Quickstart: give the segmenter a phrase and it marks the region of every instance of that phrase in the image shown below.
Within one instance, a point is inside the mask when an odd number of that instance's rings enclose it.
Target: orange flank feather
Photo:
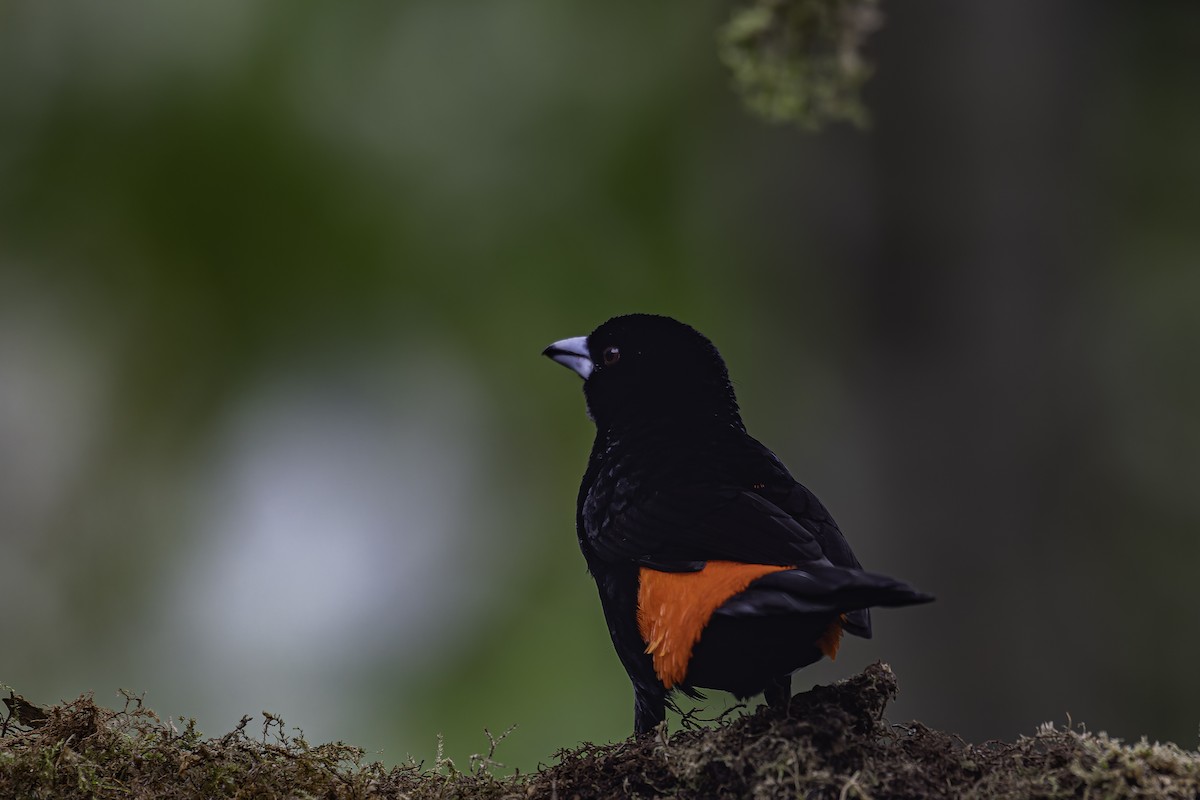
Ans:
[[[742,591],[757,578],[794,567],[751,564],[725,561],[710,561],[698,572],[667,573],[643,567],[640,571],[637,618],[640,635],[647,644],[646,653],[651,654],[656,675],[668,689],[683,681],[695,646],[714,612],[729,599]],[[842,627],[835,622],[821,639],[821,648],[827,654],[826,641],[837,626],[830,647],[836,653]]]
[[[821,652],[832,660],[836,659],[843,633],[843,623],[846,615],[842,614],[831,622],[826,630],[816,643]]]

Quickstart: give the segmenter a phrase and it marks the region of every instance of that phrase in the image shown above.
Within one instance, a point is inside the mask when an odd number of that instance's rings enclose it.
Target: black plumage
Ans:
[[[596,437],[577,499],[578,542],[597,587],[614,646],[635,688],[635,732],[649,731],[663,719],[673,690],[722,689],[744,698],[764,691],[771,704],[787,703],[791,673],[836,649],[841,630],[863,637],[871,636],[870,607],[908,605],[932,599],[893,579],[864,571],[831,515],[809,490],[795,480],[774,454],[746,432],[724,362],[710,341],[694,329],[668,317],[637,314],[610,319],[587,336],[558,341],[543,352],[583,376],[588,411],[596,426]],[[743,565],[762,565],[764,573],[727,597],[708,591],[710,568],[729,563],[735,573]],[[711,612],[680,607],[698,598],[716,603]],[[681,583],[670,574],[692,573],[686,591],[670,592]],[[689,618],[700,639],[693,643],[678,619]],[[665,642],[649,641],[649,630],[667,631]],[[666,651],[687,665],[672,671]]]

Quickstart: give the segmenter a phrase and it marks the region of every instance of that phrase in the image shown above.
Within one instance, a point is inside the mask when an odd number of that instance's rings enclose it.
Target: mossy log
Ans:
[[[496,742],[464,770],[441,759],[431,766],[409,763],[391,767],[367,759],[364,750],[342,743],[313,745],[300,736],[288,736],[280,719],[267,713],[260,727],[247,716],[233,732],[209,739],[191,725],[166,723],[131,696],[120,711],[97,706],[90,697],[44,709],[13,694],[5,700],[11,712],[0,727],[0,797],[45,798],[390,798],[756,797],[761,798],[998,798],[1138,797],[1193,798],[1200,796],[1200,755],[1169,744],[1125,744],[1104,735],[1046,725],[1019,741],[975,745],[917,723],[889,724],[883,710],[898,688],[890,667],[877,663],[855,677],[795,696],[786,716],[766,708],[704,728],[685,719],[687,729],[668,737],[664,732],[607,745],[588,744],[559,752],[553,764],[530,774],[498,775],[494,759]]]

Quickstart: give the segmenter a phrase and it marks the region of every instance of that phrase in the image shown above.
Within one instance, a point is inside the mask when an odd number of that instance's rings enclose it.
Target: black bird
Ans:
[[[726,690],[743,699],[762,692],[770,705],[785,708],[791,696],[791,673],[826,656],[836,656],[843,631],[866,638],[872,634],[868,607],[913,605],[933,599],[894,579],[864,571],[829,513],[811,491],[792,477],[778,458],[746,432],[724,362],[714,344],[693,328],[663,315],[633,314],[609,319],[587,336],[556,341],[542,353],[581,375],[589,415],[598,429],[577,500],[577,536],[589,570],[596,582],[612,641],[634,687],[634,733],[652,731],[663,719],[675,690],[697,697],[696,688]]]

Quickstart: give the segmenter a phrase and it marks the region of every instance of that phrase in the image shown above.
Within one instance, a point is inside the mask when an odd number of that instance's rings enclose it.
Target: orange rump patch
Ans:
[[[694,647],[715,610],[733,596],[743,591],[753,580],[775,572],[788,570],[793,567],[750,564],[725,561],[710,561],[698,572],[669,573],[642,567],[640,571],[637,618],[640,635],[647,644],[646,653],[651,654],[656,675],[669,690],[685,678]],[[837,648],[836,639],[832,650]]]

